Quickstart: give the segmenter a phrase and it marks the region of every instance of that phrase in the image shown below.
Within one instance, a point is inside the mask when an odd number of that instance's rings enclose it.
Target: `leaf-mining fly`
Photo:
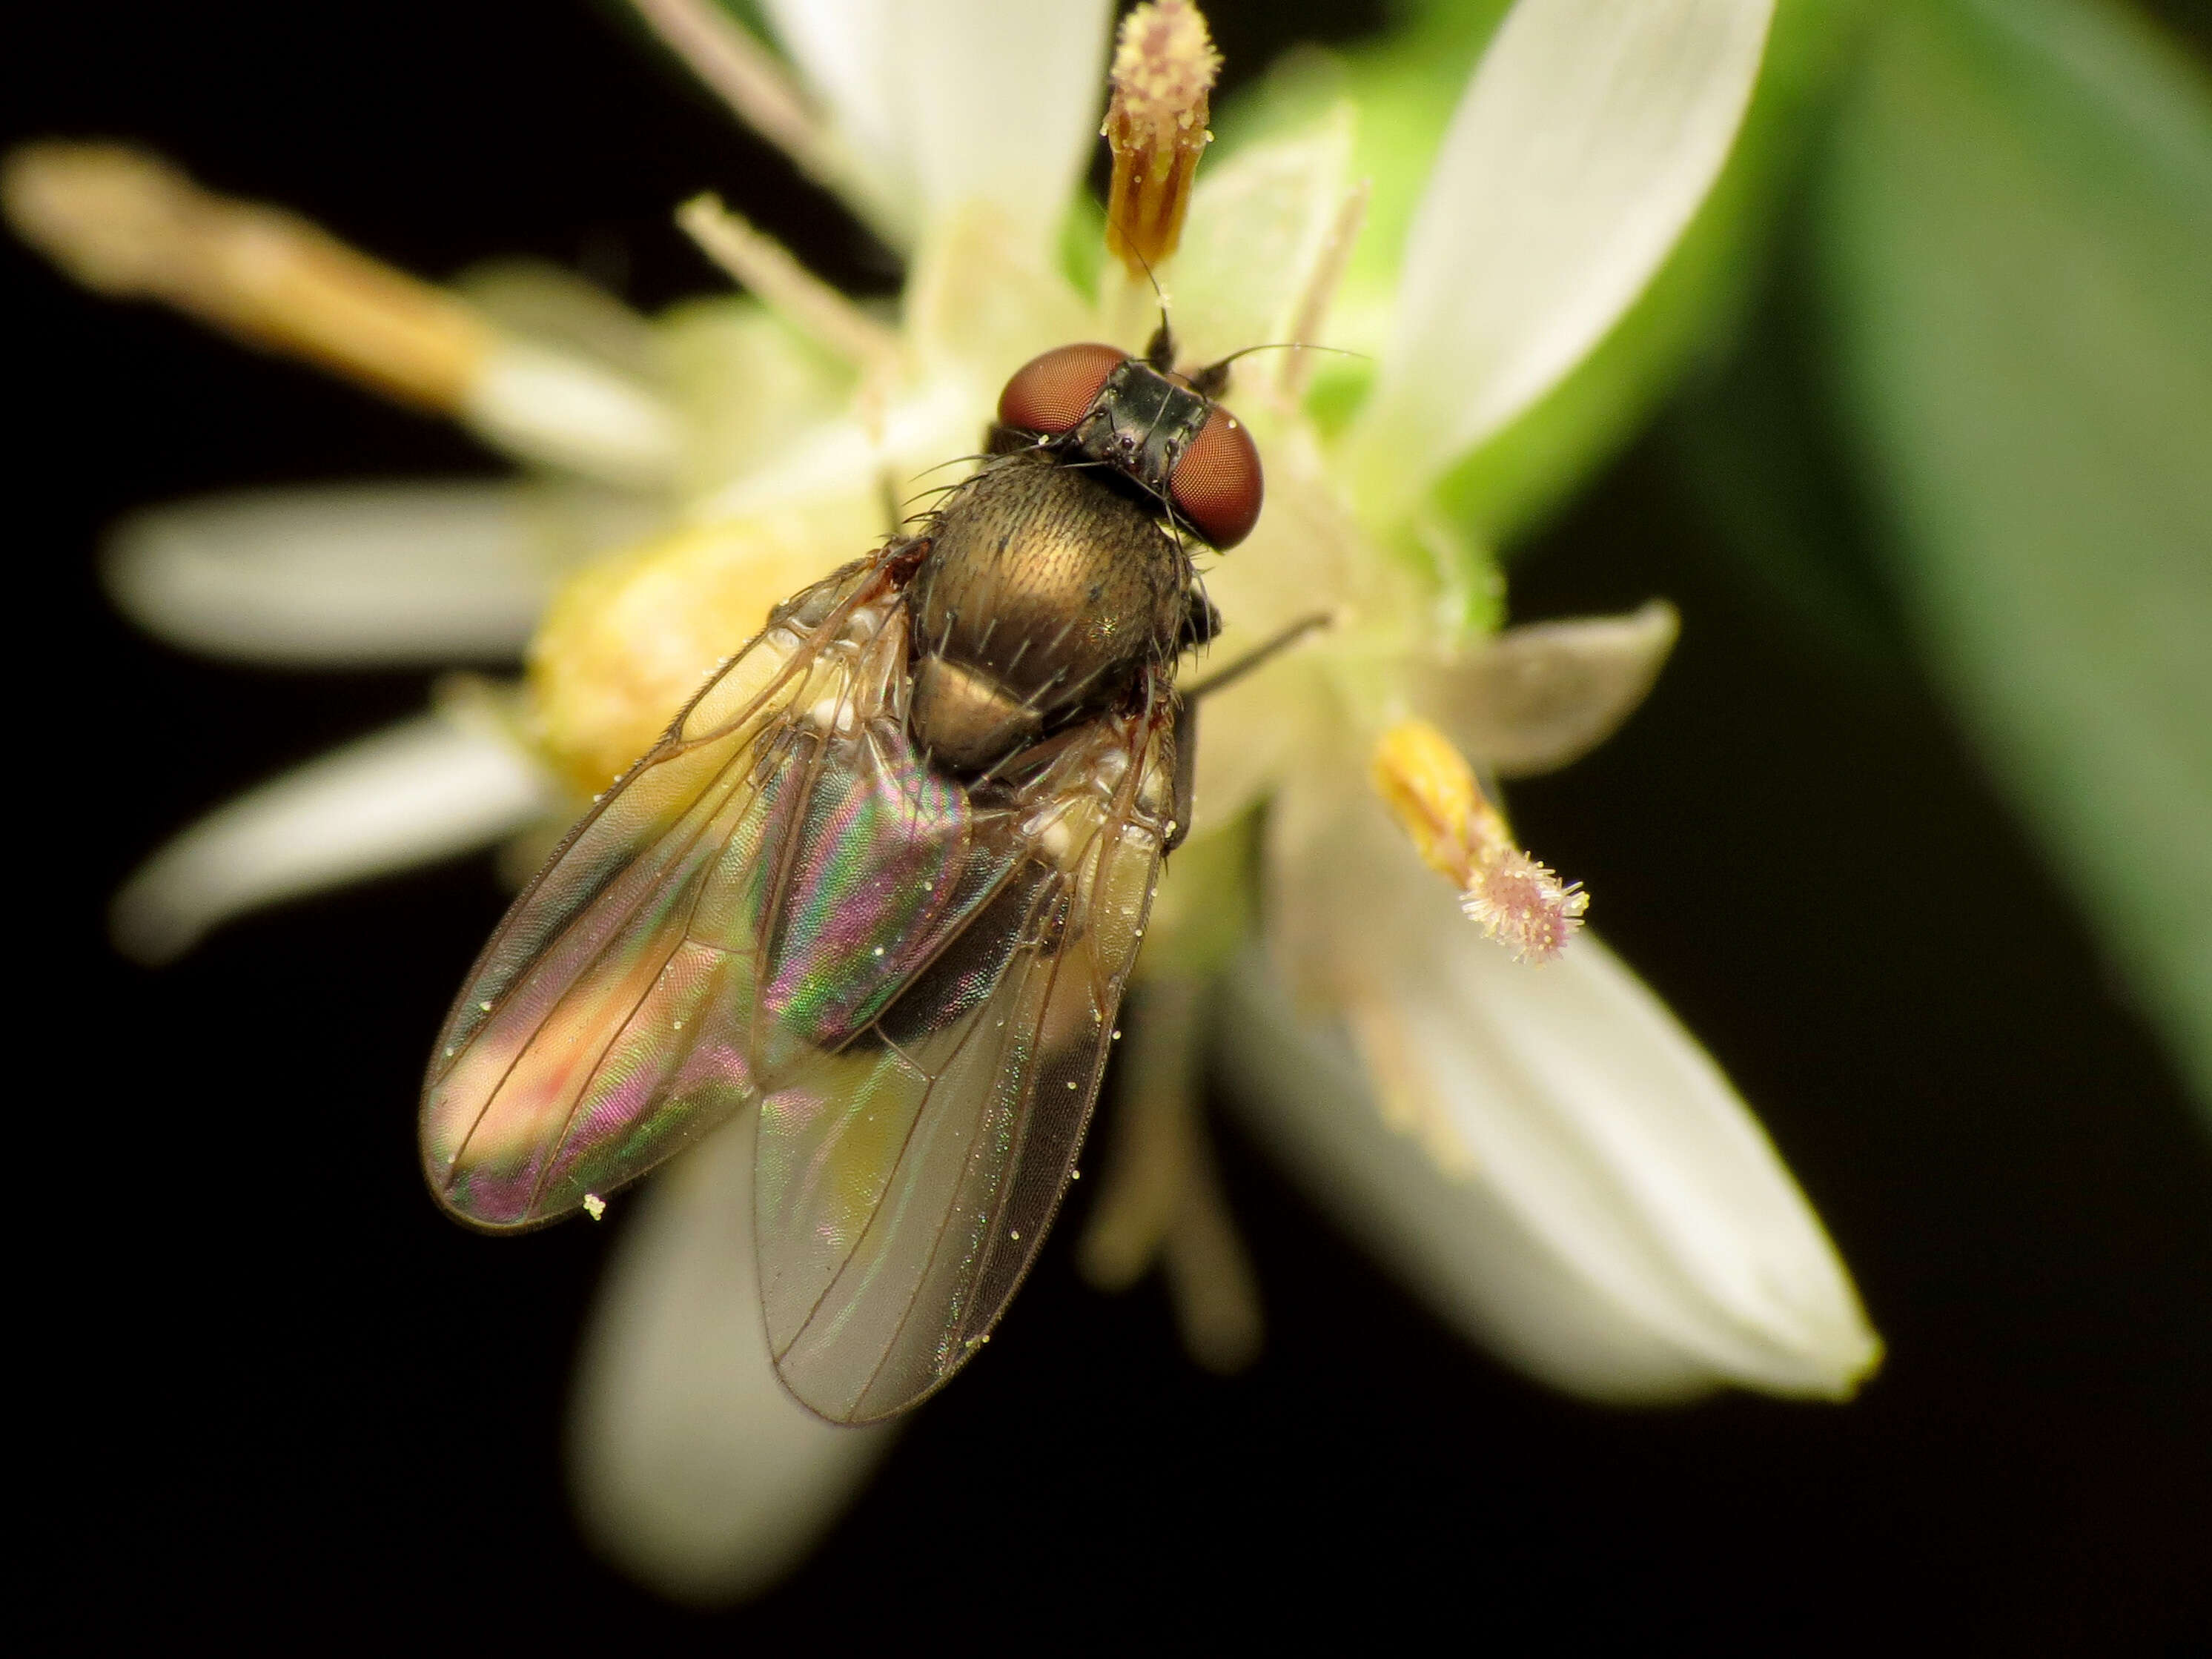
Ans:
[[[982,465],[910,533],[793,596],[577,827],[505,917],[466,980],[438,1041],[422,1097],[421,1147],[431,1190],[453,1216],[488,1231],[527,1229],[590,1206],[743,1110],[759,1112],[754,1226],[766,1330],[777,1370],[793,1395],[827,1419],[861,1424],[904,1411],[944,1383],[987,1338],[1034,1258],[1073,1171],[1162,864],[1188,827],[1196,721],[1173,681],[1177,657],[1218,628],[1193,570],[1191,542],[1226,550],[1250,533],[1262,503],[1262,469],[1249,431],[1220,404],[1227,364],[1180,375],[1164,321],[1142,357],[1097,343],[1048,350],[1008,380]]]

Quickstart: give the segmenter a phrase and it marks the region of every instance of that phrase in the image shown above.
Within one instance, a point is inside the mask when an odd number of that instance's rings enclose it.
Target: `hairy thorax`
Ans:
[[[1146,509],[1090,470],[1036,454],[1018,454],[994,462],[959,489],[937,517],[929,555],[909,591],[915,661],[911,720],[918,740],[940,761],[960,770],[985,770],[1071,718],[1115,705],[1145,664],[1174,653],[1189,579],[1188,557]]]

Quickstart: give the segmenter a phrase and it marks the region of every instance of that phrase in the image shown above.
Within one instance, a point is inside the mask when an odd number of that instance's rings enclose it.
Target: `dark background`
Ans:
[[[1759,1109],[1853,1267],[1892,1358],[1857,1404],[1838,1409],[1736,1396],[1685,1411],[1607,1413],[1553,1398],[1447,1334],[1224,1125],[1225,1172],[1265,1284],[1271,1341],[1255,1372],[1222,1382],[1186,1364],[1157,1288],[1105,1299],[1081,1287],[1063,1224],[990,1356],[921,1415],[873,1484],[799,1577],[763,1602],[709,1619],[657,1603],[592,1560],[568,1522],[557,1447],[568,1365],[605,1234],[579,1226],[499,1244],[441,1220],[415,1173],[413,1105],[422,1055],[453,986],[502,906],[483,860],[349,891],[232,926],[175,969],[146,974],[107,952],[104,897],[164,833],[269,773],[422,706],[421,674],[288,675],[200,663],[140,637],[108,611],[93,572],[99,527],[131,506],[239,484],[493,471],[467,438],[152,310],[90,301],[5,243],[11,444],[19,969],[31,1023],[18,1048],[15,1354],[34,1402],[19,1415],[11,1507],[37,1536],[34,1585],[64,1639],[207,1631],[253,1645],[548,1648],[1171,1647],[1346,1631],[1395,1647],[1422,1622],[1453,1651],[1617,1646],[1669,1634],[1724,1650],[2180,1651],[2212,1636],[2212,1148],[2163,1060],[1925,687],[1893,661],[1828,650],[1741,586],[1689,467],[1680,404],[1527,552],[1513,600],[1524,618],[1675,599],[1687,618],[1681,649],[1647,709],[1595,759],[1515,797],[1529,842],[1596,893],[1607,933],[1708,1042]],[[215,186],[293,205],[398,263],[433,276],[507,251],[577,262],[649,307],[715,280],[666,222],[669,204],[714,185],[848,284],[889,287],[846,222],[599,11],[580,3],[225,4],[46,9],[11,18],[0,118],[15,134],[124,135],[162,149]],[[1234,76],[1297,34],[1354,33],[1369,14],[1212,4]],[[1802,335],[1784,290],[1765,325]]]

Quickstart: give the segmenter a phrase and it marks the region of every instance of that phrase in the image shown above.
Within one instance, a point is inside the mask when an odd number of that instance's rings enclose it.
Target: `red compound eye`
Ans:
[[[1265,491],[1261,461],[1249,432],[1225,409],[1217,405],[1175,467],[1170,481],[1170,494],[1176,509],[1208,544],[1220,550],[1236,545],[1249,534],[1260,514]]]
[[[1127,353],[1109,345],[1086,343],[1060,347],[1034,358],[1013,374],[1000,394],[999,420],[1009,427],[1047,435],[1058,435],[1072,429],[1089,410],[1111,372],[1128,358]]]

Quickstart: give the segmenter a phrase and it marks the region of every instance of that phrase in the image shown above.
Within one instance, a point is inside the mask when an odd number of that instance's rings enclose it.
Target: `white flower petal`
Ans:
[[[555,808],[559,793],[531,760],[502,736],[428,714],[338,749],[222,806],[169,842],[133,875],[114,900],[110,923],[118,948],[142,961],[158,963],[182,954],[218,923],[248,909],[487,846]]]
[[[682,464],[681,439],[675,416],[665,401],[643,383],[589,356],[538,341],[506,336],[492,346],[466,390],[460,416],[480,437],[517,458],[625,489],[653,489],[673,483]]]
[[[882,408],[864,399],[847,414],[792,429],[770,456],[708,491],[688,508],[695,523],[755,516],[787,521],[795,513],[824,524],[820,508],[836,502],[835,520],[842,525],[852,506],[862,509],[857,535],[832,544],[842,553],[883,533],[883,490],[887,482],[916,507],[933,499],[921,492],[960,477],[964,463],[946,464],[969,449],[989,421],[1006,378],[1029,357],[1091,331],[1090,313],[1039,249],[1016,241],[1000,215],[985,204],[956,212],[939,223],[911,270],[904,304],[904,335],[919,372],[912,384]]]
[[[777,465],[782,453],[818,427],[846,414],[853,402],[852,374],[761,305],[746,297],[727,296],[687,301],[660,318],[659,343],[688,451],[680,493],[690,499],[746,474]]]
[[[818,422],[797,434],[789,447],[769,462],[730,481],[689,507],[689,521],[708,525],[732,519],[809,514],[828,506],[842,523],[857,506],[866,526],[837,544],[841,550],[862,546],[884,531],[881,487],[887,471],[902,487],[915,487],[921,464],[908,458],[930,452],[942,458],[953,442],[979,424],[969,388],[951,377],[938,377],[924,386],[917,398],[893,405],[878,422],[855,417]]]
[[[1098,323],[1059,270],[1049,250],[1018,236],[997,210],[982,204],[950,213],[933,226],[931,244],[917,258],[909,276],[904,302],[905,336],[933,389],[956,385],[968,403],[960,447],[972,442],[977,422],[990,420],[1006,379],[1030,356],[1096,332]],[[956,449],[927,458],[911,457],[916,465],[935,465]]]
[[[1679,635],[1680,617],[1671,604],[1654,600],[1629,614],[1523,624],[1492,636],[1451,662],[1426,670],[1419,678],[1417,696],[1463,751],[1505,777],[1530,775],[1564,768],[1606,741],[1644,702]]]
[[[1758,76],[1773,0],[1520,0],[1486,52],[1454,118],[1408,240],[1394,333],[1358,439],[1363,490],[1376,514],[1395,514],[1453,460],[1532,405],[1594,348],[1650,280],[1705,198],[1732,144]]]
[[[124,521],[112,539],[105,574],[117,605],[149,632],[185,647],[252,661],[288,664],[435,664],[519,656],[559,574],[587,555],[642,532],[651,522],[647,508],[635,499],[592,489],[505,483],[390,484],[234,493],[149,510]]]
[[[1541,1246],[1488,1188],[1447,1176],[1417,1139],[1385,1127],[1372,1100],[1358,1053],[1344,1034],[1299,1018],[1263,953],[1254,950],[1231,969],[1217,1029],[1231,1099],[1244,1120],[1354,1235],[1465,1334],[1536,1378],[1583,1397],[1613,1402],[1654,1402],[1692,1397],[1719,1387],[1724,1379],[1622,1311]]]
[[[1199,173],[1182,243],[1164,280],[1172,301],[1175,329],[1185,363],[1206,363],[1244,348],[1285,342],[1318,269],[1329,257],[1346,191],[1352,144],[1352,111],[1341,105],[1293,136],[1251,145]],[[1231,392],[1261,367],[1265,358],[1240,363]]]
[[[1103,0],[764,0],[763,8],[871,187],[872,201],[860,204],[900,244],[909,246],[963,203],[981,198],[996,205],[1021,235],[1042,244],[1055,232],[1097,127],[1103,100],[1110,6]]]
[[[766,1587],[801,1559],[890,1443],[891,1429],[832,1427],[799,1407],[776,1381],[762,1326],[750,1224],[754,1118],[744,1115],[667,1170],[645,1195],[608,1269],[580,1356],[571,1423],[571,1474],[582,1522],[599,1548],[624,1569],[663,1593],[695,1604],[727,1603]]]
[[[488,259],[461,271],[448,285],[496,326],[510,335],[567,350],[649,386],[659,377],[654,324],[605,289],[562,266],[533,258],[509,257]]]
[[[1399,683],[1396,664],[1410,647],[1404,635],[1421,619],[1418,578],[1409,562],[1380,557],[1363,536],[1306,431],[1261,405],[1248,419],[1265,457],[1267,502],[1253,538],[1203,572],[1203,584],[1225,624],[1202,662],[1185,671],[1193,684],[1233,665],[1307,617],[1327,615],[1330,623],[1196,704],[1199,732],[1194,831],[1200,834],[1232,823],[1255,806],[1279,776],[1326,763],[1323,749],[1336,740],[1336,720],[1347,686]]]
[[[1483,939],[1372,807],[1291,857],[1285,894],[1303,976],[1328,981],[1356,1032],[1374,1103],[1369,1103],[1340,1032],[1302,1030],[1260,965],[1237,975],[1234,1055],[1254,1075],[1252,1117],[1371,1240],[1474,1333],[1522,1368],[1574,1392],[1613,1399],[1667,1397],[1723,1381],[1784,1395],[1846,1397],[1878,1360],[1880,1348],[1832,1244],[1770,1143],[1716,1066],[1644,986],[1585,931],[1555,963],[1528,968]]]
[[[762,9],[781,45],[795,62],[808,88],[821,103],[838,138],[852,149],[879,198],[896,206],[902,191],[912,190],[914,173],[896,140],[903,101],[899,94],[890,24],[898,8],[896,0],[763,0]]]

